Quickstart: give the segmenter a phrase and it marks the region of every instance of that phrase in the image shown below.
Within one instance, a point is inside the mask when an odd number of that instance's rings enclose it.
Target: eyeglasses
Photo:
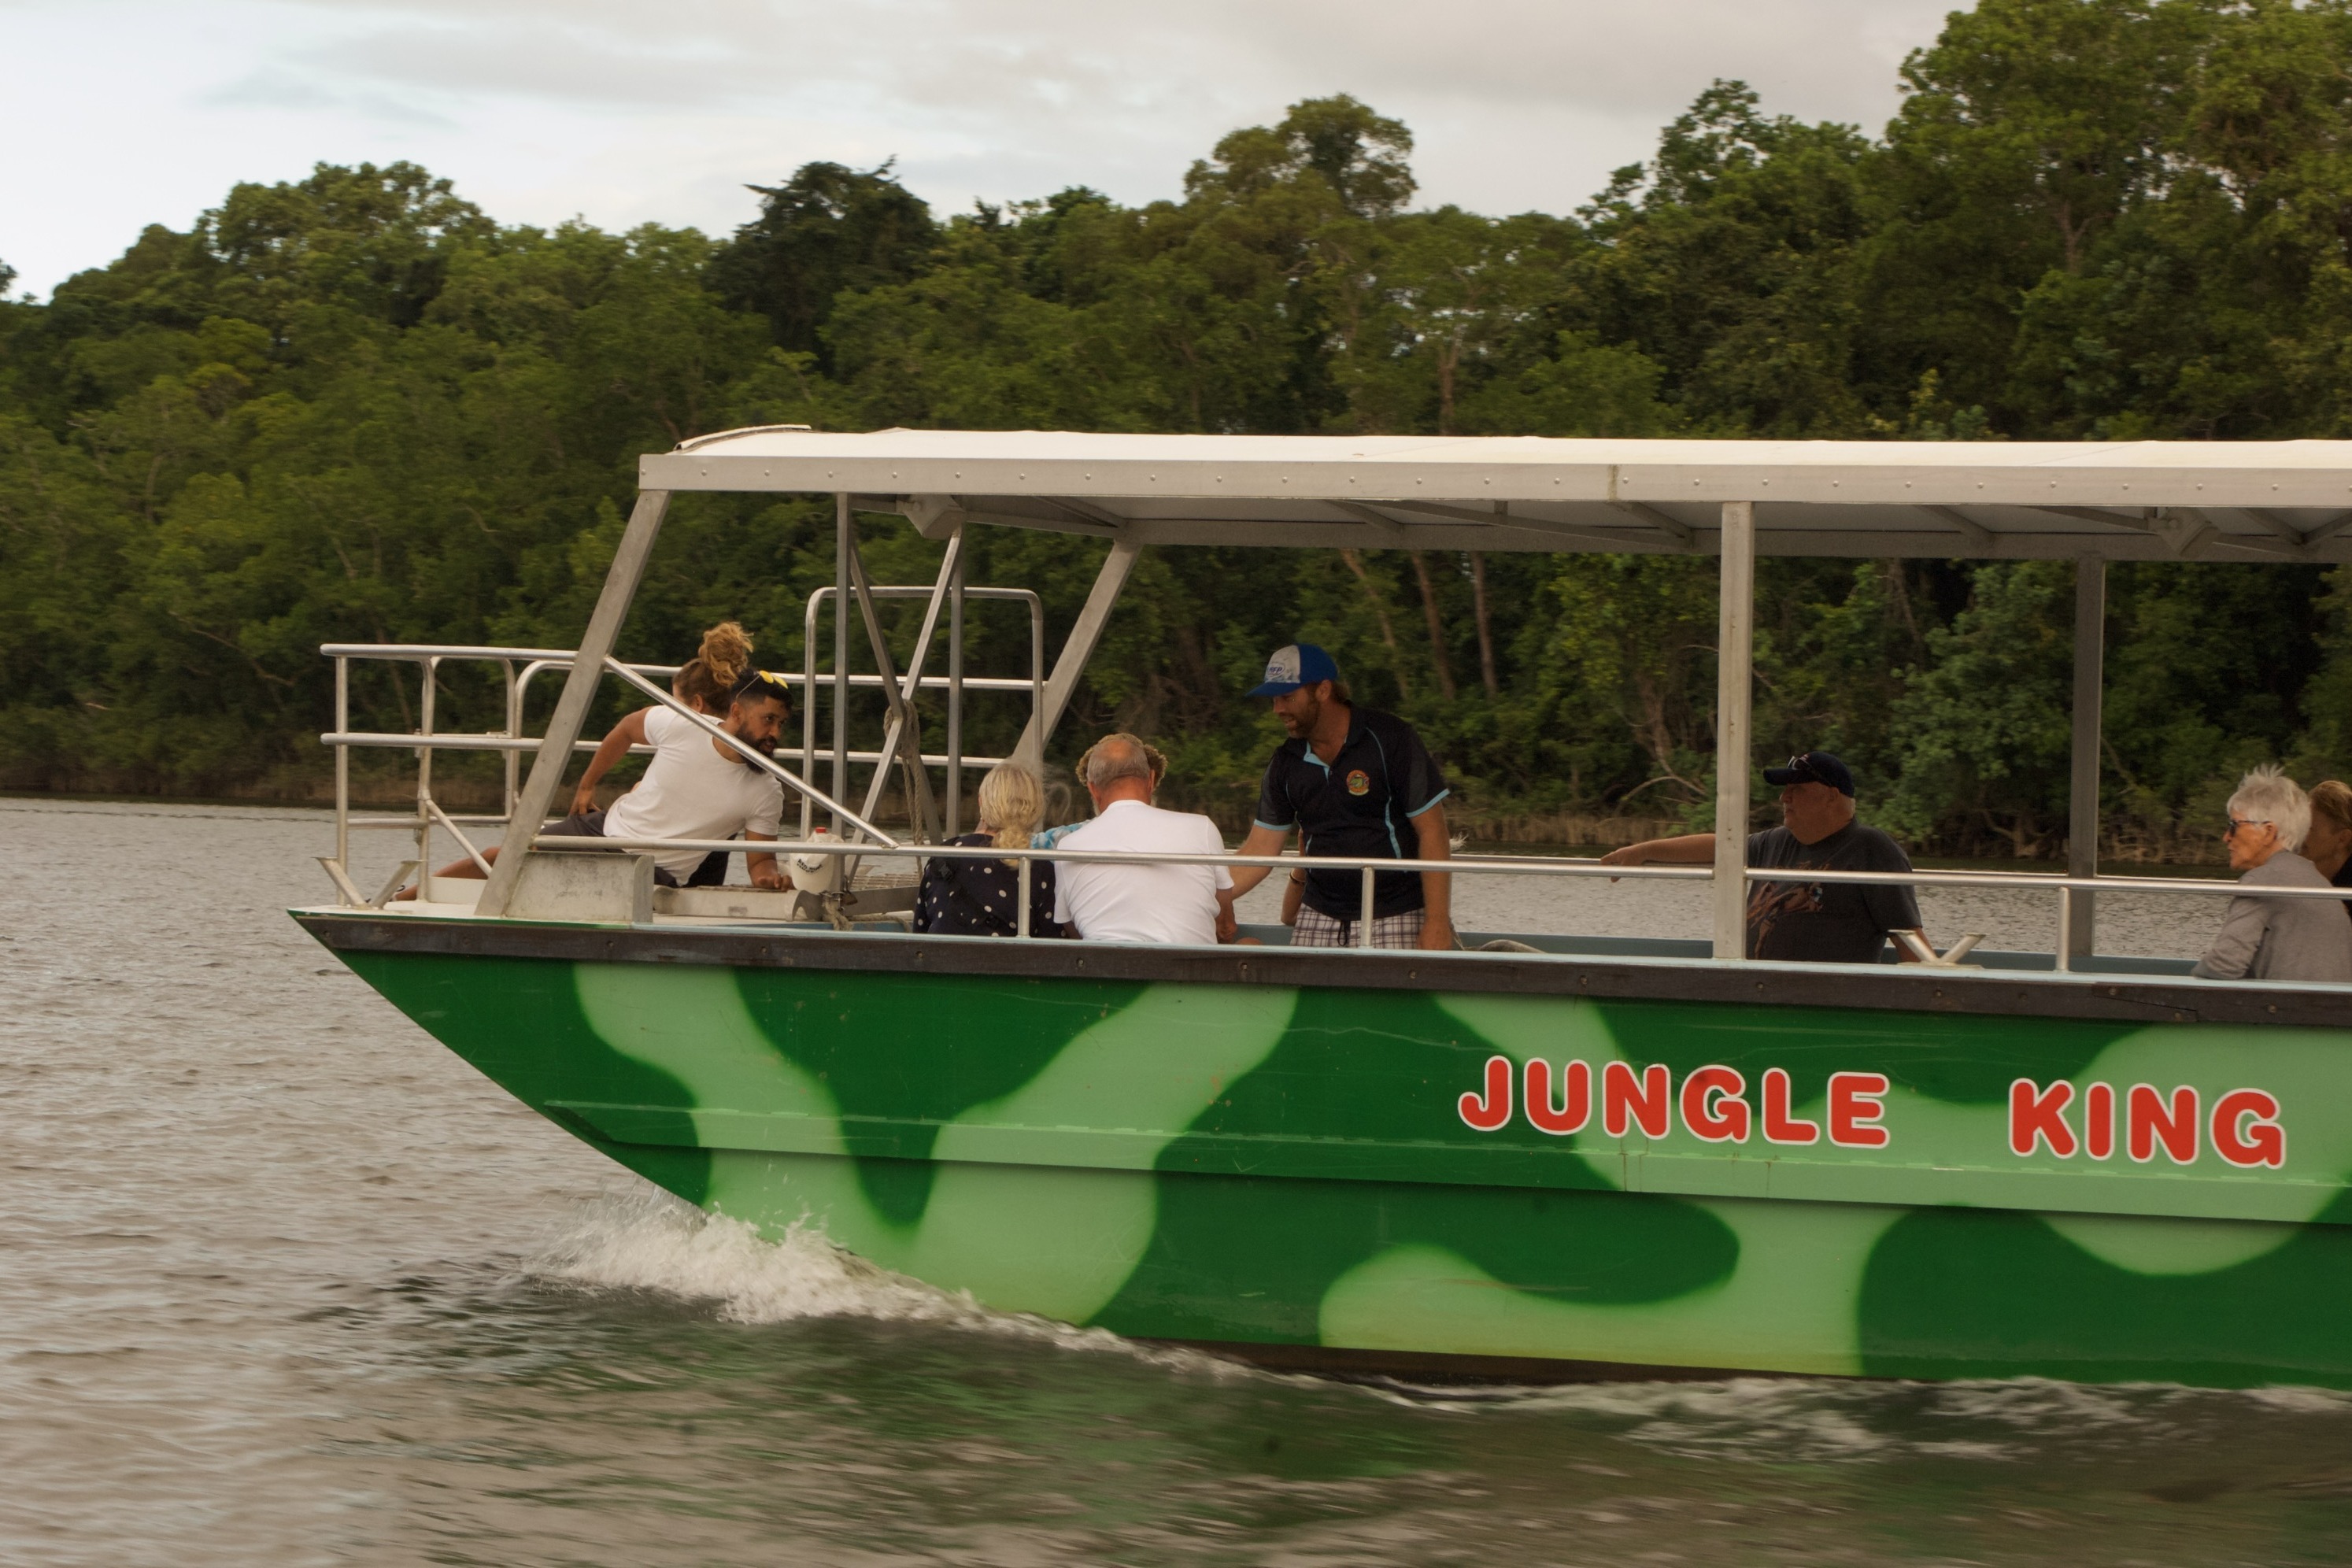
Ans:
[[[2269,825],[2266,819],[2239,819],[2228,816],[2224,837],[2232,837],[2240,829],[2260,825]]]

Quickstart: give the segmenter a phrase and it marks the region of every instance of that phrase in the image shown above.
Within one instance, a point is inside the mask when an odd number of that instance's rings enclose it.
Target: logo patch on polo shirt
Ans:
[[[1368,774],[1362,770],[1353,770],[1348,774],[1346,782],[1348,789],[1351,795],[1361,796],[1369,793],[1370,782]]]

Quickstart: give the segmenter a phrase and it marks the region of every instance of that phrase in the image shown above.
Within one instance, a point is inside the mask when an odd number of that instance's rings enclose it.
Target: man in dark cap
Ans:
[[[1239,852],[1252,857],[1278,855],[1295,827],[1302,836],[1301,857],[1445,860],[1451,854],[1443,801],[1449,792],[1444,778],[1411,725],[1392,715],[1355,706],[1330,654],[1317,645],[1299,643],[1275,651],[1262,683],[1246,695],[1270,698],[1288,737],[1269,762],[1251,832]],[[1450,917],[1450,875],[1443,872],[1378,871],[1369,946],[1449,951],[1457,945]],[[1289,874],[1302,897],[1292,940],[1296,946],[1361,946],[1361,877],[1356,869],[1312,870],[1304,866]],[[1234,868],[1236,897],[1265,878],[1265,868]]]
[[[1747,911],[1747,954],[1751,958],[1785,961],[1870,963],[1879,961],[1888,937],[1911,936],[1927,946],[1914,891],[1908,885],[1759,880],[1750,886]],[[1904,850],[1884,832],[1855,822],[1855,784],[1848,766],[1830,752],[1808,752],[1790,757],[1785,766],[1762,770],[1766,782],[1780,786],[1784,826],[1748,836],[1746,863],[1753,868],[1907,873],[1913,868]],[[1651,862],[1712,863],[1717,836],[1708,833],[1651,840],[1620,848],[1602,857],[1603,865],[1637,866]],[[1898,939],[1897,958],[1907,962],[1916,956]]]

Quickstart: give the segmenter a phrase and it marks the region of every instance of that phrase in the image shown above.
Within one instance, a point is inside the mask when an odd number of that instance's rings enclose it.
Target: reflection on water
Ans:
[[[278,912],[326,890],[307,857],[326,847],[316,813],[0,802],[14,877],[0,888],[0,1077],[9,1153],[0,1171],[0,1561],[47,1563],[2081,1563],[2343,1562],[2352,1532],[2352,1404],[2331,1393],[2088,1389],[2039,1383],[1925,1386],[1792,1380],[1533,1390],[1411,1390],[1280,1377],[980,1309],[848,1260],[809,1234],[773,1246],[656,1195],[504,1098],[374,998]],[[1658,913],[1649,889],[1598,885],[1590,908]]]

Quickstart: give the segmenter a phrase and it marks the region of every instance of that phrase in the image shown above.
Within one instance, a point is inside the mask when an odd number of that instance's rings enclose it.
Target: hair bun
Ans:
[[[730,620],[719,623],[708,630],[701,639],[698,656],[717,686],[722,689],[730,689],[739,680],[749,665],[753,647],[752,641],[739,623]]]

